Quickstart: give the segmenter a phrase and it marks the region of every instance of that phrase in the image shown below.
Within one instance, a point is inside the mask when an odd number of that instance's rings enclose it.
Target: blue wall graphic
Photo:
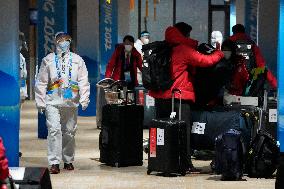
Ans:
[[[8,1],[1,1],[0,12],[0,32],[1,30],[0,39],[0,106],[0,135],[3,139],[6,150],[6,155],[9,162],[9,166],[19,166],[19,130],[20,118],[19,105],[20,99],[19,90],[20,92],[19,83],[19,46],[18,42],[19,38],[19,0],[10,0]]]
[[[107,63],[115,49],[115,45],[117,44],[118,28],[118,15],[117,0],[113,0],[109,1],[105,0],[100,0],[100,5],[99,3],[100,9],[99,20],[100,42],[100,73],[103,79],[104,77]]]
[[[39,16],[38,21],[38,70],[42,59],[48,54],[54,51],[55,47],[54,41],[54,37],[57,32],[62,31],[67,32],[67,0],[58,0],[54,1],[46,0],[38,0],[38,11]],[[38,119],[38,137],[45,139],[47,136],[47,128],[45,122],[45,117],[43,114],[39,114]]]
[[[278,48],[278,112],[278,136],[278,140],[280,143],[280,148],[281,152],[284,152],[284,53],[284,4],[284,0],[281,0],[280,3],[279,25],[279,29]]]

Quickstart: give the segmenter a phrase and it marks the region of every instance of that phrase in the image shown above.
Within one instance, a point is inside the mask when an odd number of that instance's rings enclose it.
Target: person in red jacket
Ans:
[[[235,43],[239,41],[246,41],[250,43],[252,43],[252,51],[254,56],[256,67],[260,68],[264,68],[265,66],[265,62],[264,58],[261,53],[260,49],[251,39],[245,32],[245,27],[241,24],[236,24],[236,25],[232,27],[232,29],[233,35],[228,39]],[[247,67],[243,64],[238,64],[240,65],[236,67],[236,70],[232,77],[232,86],[228,89],[228,93],[234,95],[242,96],[246,84],[249,79],[249,73]],[[267,70],[267,73],[266,78],[272,88],[275,89],[277,88],[277,81],[276,79],[270,70]]]
[[[5,150],[2,139],[0,136],[0,188],[2,188],[1,183],[4,183],[5,179],[7,179],[9,175],[8,162],[8,161],[5,155]]]
[[[195,100],[195,96],[193,83],[194,73],[194,67],[206,67],[211,66],[215,64],[224,57],[222,51],[218,50],[209,55],[200,54],[196,49],[199,42],[190,38],[190,33],[193,27],[183,22],[181,22],[167,28],[165,34],[165,39],[172,47],[173,45],[171,56],[171,76],[174,82],[170,89],[165,91],[149,91],[149,95],[155,98],[156,108],[156,114],[157,118],[167,118],[170,116],[171,108],[171,92],[173,89],[177,89],[181,91],[182,106],[181,119],[185,121],[187,125],[187,151],[188,167],[189,171],[195,170],[191,162],[190,136],[191,130],[190,110],[190,106]],[[175,107],[177,108],[179,106],[179,102],[176,99]],[[178,93],[176,93],[175,98],[179,99],[180,97]]]
[[[133,88],[138,85],[137,76],[137,68],[142,71],[142,59],[140,53],[135,49],[134,44],[134,39],[131,35],[126,35],[123,40],[123,44],[119,44],[115,50],[112,56],[107,65],[105,75],[106,78],[111,78],[115,80],[125,80],[128,84],[128,88]]]

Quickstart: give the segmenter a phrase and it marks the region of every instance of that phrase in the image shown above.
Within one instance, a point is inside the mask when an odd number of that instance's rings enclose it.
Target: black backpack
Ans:
[[[206,106],[210,101],[215,100],[219,97],[218,96],[223,89],[223,85],[224,86],[229,83],[231,76],[233,72],[233,66],[231,62],[225,59],[221,59],[218,63],[212,66],[208,67],[198,67],[196,68],[196,72],[194,78],[194,87],[196,100],[195,103],[199,106]],[[214,47],[209,44],[208,44],[203,43],[198,46],[198,51],[203,54],[208,55],[214,52],[215,51]]]
[[[245,59],[245,64],[248,71],[251,72],[252,70],[253,69],[257,67],[256,64],[255,58],[254,54],[253,49],[254,42],[251,40],[237,40],[236,42],[235,40],[236,51],[236,55],[239,55],[244,57]]]
[[[249,149],[248,154],[246,167],[247,171],[249,177],[256,178],[270,178],[275,171],[276,169],[280,151],[278,146],[276,142],[270,134],[265,131],[262,130],[261,129],[252,142]]]
[[[241,132],[234,129],[231,129],[225,133],[222,134],[217,137],[215,143],[216,156],[215,163],[215,170],[217,174],[221,174],[222,175],[221,180],[239,180],[242,178],[243,174],[244,157],[246,152],[245,147],[245,145],[241,135]]]
[[[145,45],[142,46],[142,50],[144,54],[143,56],[142,73],[142,77],[143,85],[146,89],[156,91],[162,90],[163,91],[168,89],[172,86],[173,82],[172,78],[171,77],[170,67],[171,57],[171,51],[172,49],[169,44],[165,41],[155,41],[155,42]]]

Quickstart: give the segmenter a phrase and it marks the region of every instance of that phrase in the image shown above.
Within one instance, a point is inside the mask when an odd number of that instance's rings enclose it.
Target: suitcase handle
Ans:
[[[127,85],[126,81],[122,80],[118,80],[114,82],[108,87],[111,89],[115,86],[118,87],[124,87],[122,88],[127,87]]]
[[[103,79],[99,81],[98,81],[96,85],[99,86],[103,83],[105,82],[109,84],[107,85],[111,85],[114,81],[115,82],[112,78],[105,78]]]
[[[172,92],[172,111],[170,117],[172,119],[174,119],[176,115],[176,112],[174,110],[174,95],[177,91],[180,95],[180,99],[179,108],[179,120],[181,120],[181,90],[177,89],[173,89]]]

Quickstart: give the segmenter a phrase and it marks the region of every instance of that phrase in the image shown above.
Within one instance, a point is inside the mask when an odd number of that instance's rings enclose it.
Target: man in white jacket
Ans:
[[[43,58],[37,78],[35,89],[35,95],[36,105],[40,113],[41,112],[45,112],[46,116],[46,121],[48,129],[48,162],[51,167],[49,173],[56,174],[60,173],[59,165],[62,159],[64,163],[64,169],[69,170],[74,170],[73,164],[75,152],[75,135],[77,127],[77,115],[79,102],[82,106],[82,109],[85,110],[89,104],[90,86],[88,79],[88,72],[85,64],[82,58],[77,54],[70,52],[71,37],[67,34],[63,32],[59,32],[55,36],[56,51],[47,55],[47,56]]]
[[[141,55],[141,56],[143,60],[143,56],[142,47],[144,44],[148,44],[150,39],[150,35],[148,31],[145,31],[141,32],[139,40],[138,38],[134,44],[134,46],[136,49]],[[140,70],[138,68],[137,71],[137,78],[139,85],[142,85],[142,74]]]

